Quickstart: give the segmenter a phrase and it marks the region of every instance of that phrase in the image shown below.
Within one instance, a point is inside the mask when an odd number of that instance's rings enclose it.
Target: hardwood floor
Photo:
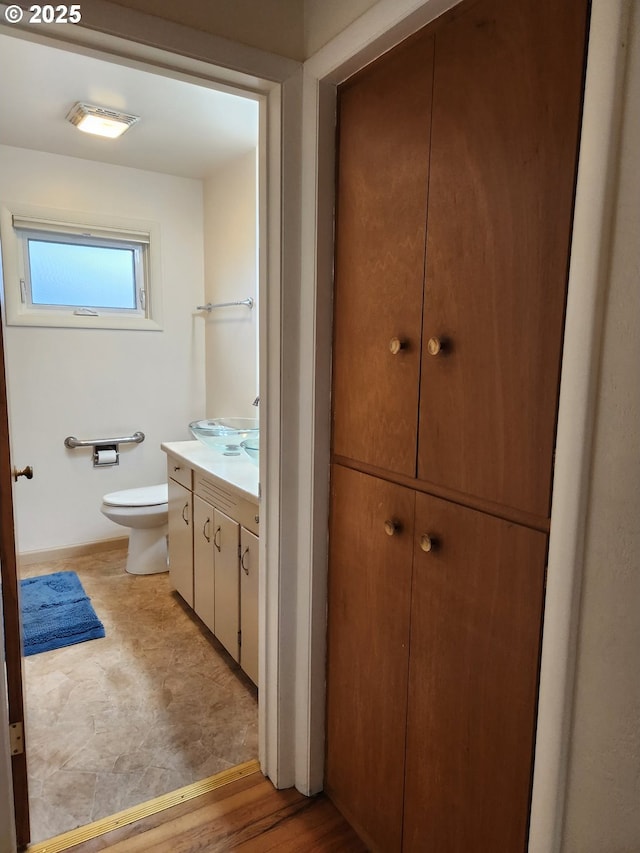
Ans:
[[[96,853],[101,850],[110,853],[214,853],[218,851],[250,851],[254,853],[302,853],[324,853],[328,851],[359,853],[368,849],[325,796],[306,798],[294,789],[279,791],[258,771],[188,801],[111,831],[101,836],[66,848],[76,853]]]

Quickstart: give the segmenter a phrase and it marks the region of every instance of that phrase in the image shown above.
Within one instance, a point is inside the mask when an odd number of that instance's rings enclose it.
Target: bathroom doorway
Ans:
[[[88,586],[105,566],[108,586],[126,577],[122,571],[122,532],[114,527],[107,531],[98,510],[103,493],[164,479],[165,459],[159,448],[161,441],[190,439],[188,421],[218,414],[254,414],[251,404],[257,394],[257,309],[253,328],[232,312],[211,317],[196,309],[200,304],[250,296],[245,287],[256,286],[258,275],[256,236],[258,228],[258,131],[259,97],[249,95],[239,100],[250,102],[255,112],[253,146],[242,148],[240,127],[232,125],[217,166],[210,173],[198,172],[196,152],[176,155],[177,140],[156,120],[156,141],[136,160],[111,160],[52,145],[55,133],[46,131],[45,120],[60,121],[53,111],[54,98],[43,90],[42,67],[47,67],[51,81],[89,80],[92,92],[121,101],[110,106],[124,108],[134,86],[130,73],[155,77],[153,105],[180,102],[180,96],[162,96],[162,84],[191,86],[198,97],[212,93],[212,87],[129,66],[1,34],[3,61],[22,63],[5,73],[5,79],[21,79],[29,89],[28,67],[35,69],[31,89],[50,111],[40,124],[40,135],[29,142],[14,134],[0,140],[2,151],[0,198],[4,204],[24,200],[23,193],[35,193],[26,201],[36,207],[90,211],[100,203],[133,219],[136,200],[148,205],[148,216],[171,214],[161,231],[163,329],[159,331],[65,329],[66,344],[58,327],[5,327],[5,343],[14,462],[28,456],[36,474],[32,483],[20,482],[14,492],[18,546],[25,573],[74,568],[88,573]],[[71,454],[59,445],[66,434],[103,435],[106,419],[109,434],[141,428],[140,417],[146,421],[144,445],[121,452],[120,465],[108,470],[94,470],[87,454]],[[253,258],[238,262],[247,245],[241,239],[242,204],[248,184],[253,185]],[[79,59],[109,65],[119,79],[114,83],[88,77],[72,65]],[[173,138],[175,168],[153,164],[163,136]],[[203,629],[172,595],[173,615],[163,614],[163,628],[184,615],[213,648]],[[24,52],[56,51],[62,63],[55,73],[51,62]],[[168,234],[172,228],[183,253],[178,258],[169,245]],[[218,113],[230,118],[232,93],[224,90],[225,105]],[[162,595],[143,595],[138,612]],[[182,128],[183,138],[206,138],[205,134]],[[204,226],[208,216],[211,231],[198,233],[197,220]],[[90,95],[68,93],[67,100],[89,99]],[[172,335],[174,348],[167,353],[162,345]],[[59,695],[60,673],[49,684]],[[14,129],[22,124],[17,118],[2,125]],[[141,692],[140,678],[128,692]],[[27,729],[29,733],[29,690],[27,686]],[[244,340],[239,354],[229,349]],[[185,736],[193,749],[194,731]],[[115,622],[124,610],[115,606]],[[11,103],[22,103],[13,90]],[[242,380],[224,385],[229,376]],[[129,611],[129,628],[136,628]],[[126,681],[125,665],[118,670]],[[215,276],[223,265],[225,276]],[[11,174],[21,177],[12,185]]]

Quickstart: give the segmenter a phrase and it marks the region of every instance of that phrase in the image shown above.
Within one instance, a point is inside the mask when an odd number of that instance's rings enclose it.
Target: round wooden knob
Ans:
[[[398,354],[401,350],[406,348],[406,342],[401,340],[397,337],[393,337],[389,343],[389,349],[391,353],[395,355]]]
[[[400,529],[399,523],[393,520],[385,520],[384,525],[385,533],[389,536],[394,536]]]
[[[428,351],[430,355],[435,356],[441,353],[443,346],[442,342],[439,338],[433,337],[428,340],[427,347]]]
[[[426,534],[422,534],[420,538],[420,548],[425,552],[430,552],[435,546],[435,541],[430,535]]]

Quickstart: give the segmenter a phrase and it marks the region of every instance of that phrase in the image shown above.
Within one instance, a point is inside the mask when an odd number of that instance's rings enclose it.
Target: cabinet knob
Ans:
[[[384,523],[384,527],[385,533],[389,536],[393,536],[401,530],[401,525],[397,521],[393,520],[386,520]]]
[[[218,526],[215,531],[213,539],[214,545],[218,552],[222,551],[221,550],[221,528],[222,527]]]
[[[452,349],[451,341],[447,338],[430,338],[427,342],[427,352],[431,355],[449,355]]]
[[[204,537],[209,544],[211,542],[210,533],[210,519],[208,516],[203,526],[202,532]]]
[[[393,337],[389,343],[389,349],[392,354],[396,355],[402,350],[407,348],[407,342],[402,340],[397,337]]]
[[[443,351],[444,345],[442,339],[435,337],[431,337],[433,338],[429,338],[427,345],[427,349],[430,355],[435,356],[439,355]]]
[[[425,552],[429,552],[433,550],[437,547],[437,541],[434,537],[426,533],[421,535],[420,540],[420,548]]]
[[[182,512],[182,517],[184,521],[187,526],[189,525],[188,511],[189,507],[189,503],[187,502],[184,506]]]

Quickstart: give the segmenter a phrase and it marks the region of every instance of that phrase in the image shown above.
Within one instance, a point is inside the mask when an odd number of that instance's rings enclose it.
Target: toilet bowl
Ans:
[[[146,487],[134,488],[106,494],[103,498],[101,512],[112,521],[123,526],[130,528],[126,572],[133,574],[153,574],[167,571],[168,488],[166,483]]]

